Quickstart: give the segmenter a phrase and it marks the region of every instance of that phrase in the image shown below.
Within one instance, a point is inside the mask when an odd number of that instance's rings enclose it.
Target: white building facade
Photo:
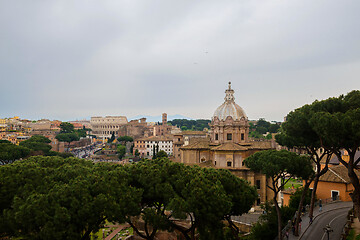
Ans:
[[[154,150],[155,148],[155,151],[162,151],[166,152],[168,156],[173,155],[173,139],[168,138],[164,137],[150,137],[148,138],[144,138],[136,139],[134,142],[134,153],[136,150],[136,148],[139,152],[141,157],[150,158],[154,157],[153,156]]]

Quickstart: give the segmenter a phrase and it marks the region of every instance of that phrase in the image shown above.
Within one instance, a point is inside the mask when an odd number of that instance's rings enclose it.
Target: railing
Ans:
[[[343,228],[341,235],[341,240],[346,240],[352,227],[351,228],[353,221],[354,223],[354,211],[352,208],[348,213],[347,217],[347,221]]]
[[[282,236],[284,237],[288,231],[292,228],[292,224],[295,220],[297,215],[297,210],[291,220],[288,221],[288,222],[282,230]],[[339,196],[336,196],[336,197],[324,199],[321,199],[322,206],[327,204],[332,203],[336,201],[340,201]],[[307,205],[305,207],[305,212],[303,212],[302,211],[301,216],[306,216],[304,215],[308,214],[310,207],[311,206]],[[318,206],[319,206],[320,200],[320,199],[314,203],[314,208]],[[274,238],[277,239],[278,239],[278,237]]]

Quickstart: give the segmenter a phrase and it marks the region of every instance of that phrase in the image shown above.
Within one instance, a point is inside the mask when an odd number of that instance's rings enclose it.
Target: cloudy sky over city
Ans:
[[[159,115],[165,111],[170,115],[179,114],[192,118],[203,118],[210,119],[215,110],[224,100],[227,82],[231,81],[237,103],[243,108],[250,119],[263,118],[280,121],[290,111],[307,103],[346,93],[354,89],[360,89],[360,1],[316,0],[211,1],[131,0],[124,1],[116,0],[86,0],[10,1],[2,0],[0,4],[0,118],[16,116],[31,119],[51,119],[70,120],[109,115],[124,115],[129,118],[139,115]]]

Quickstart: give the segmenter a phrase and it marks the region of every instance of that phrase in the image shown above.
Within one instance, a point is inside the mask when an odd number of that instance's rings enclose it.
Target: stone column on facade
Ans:
[[[224,131],[223,126],[219,126],[219,143],[223,143],[224,141],[223,137],[224,133]]]
[[[240,135],[239,131],[240,133],[240,128],[239,127],[235,127],[235,134],[233,142],[238,143],[241,141]]]
[[[260,190],[261,202],[266,202],[267,200],[266,196],[267,194],[266,195],[267,186],[266,175],[262,175],[261,178],[260,182],[261,180]]]
[[[247,179],[253,187],[255,184],[255,173],[253,171],[249,171],[248,175],[248,179]]]
[[[235,152],[232,153],[233,164],[232,165],[234,168],[237,167],[236,164],[235,156]]]

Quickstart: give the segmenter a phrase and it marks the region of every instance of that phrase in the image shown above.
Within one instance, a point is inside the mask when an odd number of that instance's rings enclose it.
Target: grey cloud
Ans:
[[[165,111],[171,114],[180,114],[195,118],[210,118],[216,107],[222,103],[227,82],[232,80],[237,102],[252,119],[264,117],[270,120],[281,120],[289,111],[311,101],[341,94],[360,87],[357,78],[360,72],[360,31],[358,26],[360,1],[300,1],[139,1],[135,0],[119,1],[67,1],[53,0],[49,1],[1,1],[0,6],[0,80],[1,86],[0,103],[0,117],[9,117],[15,115],[31,118],[43,117],[65,119],[79,118],[95,115],[156,115]]]

